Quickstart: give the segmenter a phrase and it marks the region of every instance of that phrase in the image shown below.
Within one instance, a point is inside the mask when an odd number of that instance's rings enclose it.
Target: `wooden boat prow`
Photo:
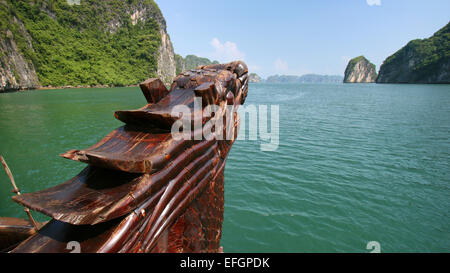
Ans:
[[[169,128],[181,117],[173,113],[173,108],[178,105],[188,106],[195,121],[197,110],[194,104],[195,97],[201,97],[203,102],[200,112],[209,104],[219,105],[226,117],[227,105],[231,104],[236,108],[245,101],[248,90],[248,70],[244,62],[233,62],[228,64],[201,66],[194,70],[184,72],[177,76],[169,91],[159,79],[149,79],[140,85],[148,104],[138,110],[117,111],[114,116],[126,124],[113,131],[98,143],[89,148],[69,151],[60,156],[88,164],[77,176],[60,185],[41,191],[14,196],[12,200],[24,206],[50,216],[52,220],[17,246],[11,252],[67,252],[67,242],[78,241],[82,252],[219,252],[224,204],[224,169],[227,155],[237,135],[239,120],[237,114],[232,115],[234,133],[232,139],[174,139]],[[206,124],[208,120],[200,116],[202,124]]]
[[[13,249],[20,243],[31,236],[37,232],[31,222],[27,220],[19,218],[0,217],[0,252],[5,252]]]

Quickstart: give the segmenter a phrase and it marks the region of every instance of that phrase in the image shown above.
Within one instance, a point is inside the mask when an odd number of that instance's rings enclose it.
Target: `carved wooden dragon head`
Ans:
[[[236,137],[239,120],[237,113],[230,114],[233,133],[231,139],[198,139],[199,132],[193,129],[192,138],[175,139],[170,129],[181,117],[174,108],[182,104],[191,110],[193,123],[199,111],[195,106],[195,98],[202,98],[201,113],[209,105],[217,105],[225,118],[232,104],[237,107],[245,101],[248,89],[248,69],[243,62],[202,66],[194,70],[183,72],[175,78],[169,91],[159,79],[149,79],[140,85],[148,104],[137,110],[115,112],[115,117],[126,124],[113,131],[98,143],[84,150],[73,150],[61,155],[66,158],[89,164],[80,174],[66,182],[50,189],[13,197],[14,201],[54,218],[35,234],[16,247],[12,252],[67,252],[67,242],[79,241],[82,252],[218,252],[220,245],[224,204],[224,168],[227,155]],[[216,137],[218,130],[224,130],[212,122],[210,130]],[[200,115],[200,123],[205,126],[211,118]]]

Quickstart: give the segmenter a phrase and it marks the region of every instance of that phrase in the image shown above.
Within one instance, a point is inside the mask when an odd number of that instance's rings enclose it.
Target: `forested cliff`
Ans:
[[[150,77],[160,77],[166,82],[170,82],[175,75],[176,66],[173,47],[166,29],[166,22],[156,3],[152,0],[112,0],[108,1],[90,0],[75,1],[59,0],[40,0],[30,1],[0,0],[0,92],[49,86],[97,86],[102,85],[123,86],[136,84]]]

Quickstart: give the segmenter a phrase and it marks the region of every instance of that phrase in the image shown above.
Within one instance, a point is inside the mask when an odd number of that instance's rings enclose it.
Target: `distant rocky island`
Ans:
[[[447,25],[438,31],[431,37],[427,39],[419,39],[411,41],[405,46],[384,61],[380,68],[379,74],[376,83],[450,83],[450,22]]]
[[[220,62],[216,61],[212,61],[207,58],[200,57],[193,55],[188,55],[184,58],[176,53],[175,57],[176,65],[176,73],[178,74],[186,70],[196,69],[198,66],[205,65],[217,64]]]
[[[265,81],[265,82],[270,83],[340,83],[343,81],[343,77],[338,75],[325,75],[311,74],[308,74],[300,76],[290,75],[279,75],[269,76]]]
[[[369,61],[363,56],[359,56],[350,60],[346,68],[343,83],[372,83],[376,81],[377,77],[376,68],[374,64]]]
[[[249,82],[252,83],[258,83],[262,81],[261,77],[255,73],[250,73],[248,77],[249,78]]]

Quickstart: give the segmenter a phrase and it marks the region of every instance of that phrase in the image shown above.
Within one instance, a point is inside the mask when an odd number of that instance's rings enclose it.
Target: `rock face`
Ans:
[[[166,22],[154,0],[144,0],[124,1],[120,0],[102,1],[82,1],[70,4],[65,1],[57,1],[43,0],[35,3],[31,1],[8,1],[0,0],[0,92],[37,88],[41,86],[123,86],[136,84],[150,77],[159,77],[166,83],[171,83],[176,74],[176,65],[173,47],[166,29]]]
[[[176,64],[174,50],[173,45],[167,32],[165,19],[162,14],[157,5],[152,1],[149,6],[145,1],[138,1],[137,5],[131,8],[132,13],[131,11],[130,15],[133,25],[136,25],[138,21],[144,22],[151,18],[155,20],[159,25],[161,41],[158,50],[157,66],[157,70],[156,74],[163,82],[167,84],[171,84],[173,79],[176,75]]]
[[[168,34],[165,29],[160,29],[161,39],[161,44],[158,51],[159,52],[158,57],[158,66],[157,73],[158,77],[162,80],[167,84],[171,84],[173,79],[176,75],[176,65],[174,51],[172,43]]]
[[[450,83],[450,23],[437,32],[431,37],[427,39],[410,41],[407,45],[385,60],[380,68],[379,75],[377,79],[377,83]]]
[[[6,37],[0,39],[0,92],[16,91],[20,89],[34,89],[39,87],[39,81],[32,63],[26,60],[17,46],[10,31],[6,31]],[[20,32],[27,33],[21,24]]]
[[[255,73],[251,73],[250,75],[249,73],[249,82],[252,83],[257,83],[261,82],[261,80],[260,76]]]
[[[350,60],[345,71],[343,83],[371,83],[376,81],[377,76],[376,69],[375,65],[370,62],[363,56],[359,56]]]

